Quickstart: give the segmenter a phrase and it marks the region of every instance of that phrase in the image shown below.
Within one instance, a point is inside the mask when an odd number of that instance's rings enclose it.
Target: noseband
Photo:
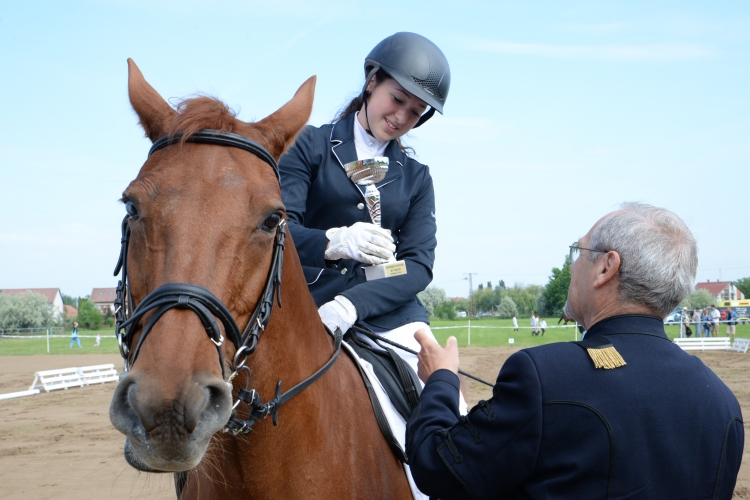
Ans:
[[[122,221],[121,251],[114,273],[115,277],[122,271],[121,279],[118,283],[115,302],[116,331],[120,353],[124,360],[126,372],[130,370],[135,362],[144,340],[156,322],[170,309],[189,309],[197,315],[210,339],[217,348],[223,377],[228,383],[243,369],[246,373],[246,387],[239,390],[238,399],[233,405],[232,414],[223,431],[238,434],[248,434],[256,421],[273,414],[273,423],[277,426],[279,406],[311,384],[331,367],[340,352],[342,334],[338,328],[334,336],[335,351],[330,360],[312,375],[286,392],[281,393],[281,379],[277,383],[275,397],[265,404],[255,389],[248,389],[250,371],[245,365],[248,356],[254,353],[260,336],[269,322],[275,299],[282,307],[280,290],[287,221],[282,220],[276,229],[271,265],[263,292],[244,330],[240,331],[230,311],[214,294],[204,287],[195,284],[167,283],[150,292],[134,309],[128,274],[128,245],[130,237],[129,214]],[[261,145],[243,136],[226,132],[206,129],[192,135],[183,142],[217,145],[238,148],[251,152],[272,167],[279,181],[278,166],[273,156]],[[216,319],[224,326],[224,332],[236,349],[231,366],[232,373],[227,378],[222,347],[224,339]],[[148,156],[162,149],[182,141],[181,134],[159,138],[150,149]],[[156,311],[143,329],[136,347],[132,348],[133,338],[144,315],[151,310]],[[250,406],[249,418],[243,420],[237,416],[235,410],[241,400]]]

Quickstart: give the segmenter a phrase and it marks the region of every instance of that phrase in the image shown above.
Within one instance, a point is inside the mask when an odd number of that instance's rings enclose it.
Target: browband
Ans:
[[[195,133],[184,140],[186,142],[208,144],[233,147],[245,150],[252,153],[270,165],[273,169],[279,181],[279,171],[277,163],[274,157],[262,146],[253,140],[237,134],[209,129],[204,129]],[[179,132],[177,134],[164,136],[155,141],[149,151],[148,156],[150,157],[153,153],[171,145],[181,142],[183,134]]]

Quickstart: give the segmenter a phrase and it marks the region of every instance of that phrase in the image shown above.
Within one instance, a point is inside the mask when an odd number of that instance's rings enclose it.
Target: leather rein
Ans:
[[[250,378],[250,369],[245,365],[248,356],[255,352],[259,338],[266,328],[272,312],[274,300],[282,307],[280,291],[287,222],[283,219],[276,229],[272,261],[262,295],[242,333],[228,308],[209,290],[199,285],[180,283],[167,283],[150,292],[134,309],[128,274],[128,245],[130,238],[130,215],[126,215],[122,222],[121,250],[113,276],[122,273],[116,291],[115,307],[116,331],[120,353],[124,360],[126,372],[130,370],[135,362],[144,340],[156,322],[170,309],[187,309],[193,311],[199,318],[209,338],[216,345],[224,379],[229,384],[240,371],[245,371],[246,379],[245,388],[239,389],[237,399],[232,408],[232,413],[223,431],[236,434],[248,434],[256,422],[273,414],[273,424],[278,426],[278,412],[281,405],[310,385],[327,371],[337,359],[341,348],[342,334],[338,328],[333,335],[335,351],[329,360],[312,375],[285,392],[281,391],[282,381],[278,380],[274,397],[265,404],[256,389],[248,389]],[[272,167],[279,181],[278,166],[274,158],[264,147],[252,140],[236,134],[208,129],[204,129],[183,140],[181,134],[165,136],[155,141],[149,152],[148,156],[164,148],[182,142],[217,145],[238,148],[251,152]],[[236,349],[230,368],[232,373],[226,376],[224,355],[222,349],[224,339],[216,319],[224,326],[224,332]],[[138,343],[132,348],[133,339],[141,319],[151,310],[156,311],[142,330]],[[250,407],[248,419],[241,419],[235,412],[241,400]]]

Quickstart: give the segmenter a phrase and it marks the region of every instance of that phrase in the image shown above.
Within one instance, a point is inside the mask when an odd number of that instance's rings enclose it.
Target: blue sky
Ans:
[[[640,201],[672,209],[689,224],[699,243],[698,281],[750,277],[750,237],[747,202],[750,179],[750,4],[743,2],[627,2],[377,1],[175,2],[114,0],[3,2],[0,9],[0,288],[57,287],[69,295],[88,295],[92,288],[116,285],[112,272],[119,250],[119,223],[125,210],[116,200],[144,162],[149,145],[127,100],[127,57],[132,57],[155,89],[172,102],[200,92],[222,98],[246,121],[263,118],[282,105],[311,74],[319,75],[311,124],[325,124],[362,85],[362,59],[379,40],[397,31],[414,31],[429,37],[444,51],[452,67],[452,85],[444,112],[406,138],[420,160],[431,167],[437,198],[438,244],[434,283],[453,297],[468,294],[464,273],[477,273],[474,282],[546,284],[552,267],[561,266],[568,247],[600,217],[625,201]]]

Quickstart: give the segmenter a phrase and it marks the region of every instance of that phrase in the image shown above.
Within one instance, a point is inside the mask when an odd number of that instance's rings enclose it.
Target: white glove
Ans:
[[[376,265],[384,263],[394,258],[395,245],[389,231],[371,223],[359,222],[349,227],[332,228],[326,231],[326,235],[331,242],[325,252],[325,259],[330,260],[336,260],[346,258],[351,258],[363,263]]]
[[[346,333],[357,320],[357,312],[355,307],[351,301],[344,296],[338,295],[334,299],[321,306],[318,311],[322,321],[334,334],[337,327],[340,328],[342,333]]]

